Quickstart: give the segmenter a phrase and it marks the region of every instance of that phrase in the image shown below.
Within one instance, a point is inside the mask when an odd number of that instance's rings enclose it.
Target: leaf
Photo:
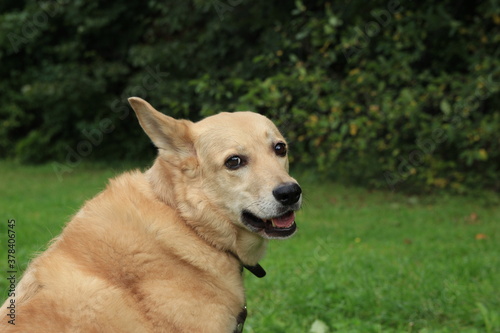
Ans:
[[[316,319],[313,323],[309,332],[310,333],[327,333],[329,330],[329,328],[326,323],[318,319]]]
[[[358,126],[356,124],[352,123],[349,125],[349,129],[350,135],[355,136],[357,134],[358,130]]]
[[[475,235],[475,239],[478,240],[484,240],[488,238],[488,236],[482,233],[479,233]]]
[[[488,159],[488,155],[487,151],[483,148],[480,148],[478,152],[478,156],[479,160],[486,161]]]
[[[440,108],[442,112],[446,115],[450,115],[452,110],[451,111],[451,106],[447,100],[445,99],[443,99],[440,104]]]
[[[473,223],[477,222],[479,217],[477,213],[475,212],[473,212],[469,215],[468,220],[472,223]]]
[[[335,16],[333,16],[329,18],[328,23],[332,26],[334,27],[342,25],[342,20],[341,20],[337,17]]]

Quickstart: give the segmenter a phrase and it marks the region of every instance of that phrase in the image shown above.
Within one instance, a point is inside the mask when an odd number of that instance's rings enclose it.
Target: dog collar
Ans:
[[[243,271],[243,267],[249,271],[254,275],[259,278],[265,277],[266,273],[266,272],[260,264],[256,264],[255,266],[245,265],[238,256],[234,253],[230,251],[228,252],[232,255],[240,262],[241,266],[241,271]],[[247,308],[246,304],[245,304],[242,309],[237,318],[237,325],[233,333],[241,333],[243,332],[243,328],[247,315]]]
[[[242,261],[236,254],[231,251],[228,251],[228,253],[232,255],[234,257],[239,261],[241,266],[241,268],[242,272],[244,267],[246,269],[249,271],[254,275],[259,278],[263,278],[266,274],[266,272],[260,264],[257,264],[253,266],[249,265],[245,265]]]
[[[246,304],[242,309],[237,318],[237,325],[233,333],[242,333],[243,331],[244,324],[247,316],[247,309]]]
[[[258,264],[254,266],[244,265],[243,263],[243,267],[247,269],[249,271],[254,275],[259,278],[263,278],[266,274],[266,272],[260,264]]]

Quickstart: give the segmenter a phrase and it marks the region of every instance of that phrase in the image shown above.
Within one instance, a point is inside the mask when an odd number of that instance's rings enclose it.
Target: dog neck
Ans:
[[[146,176],[157,198],[165,204],[177,210],[187,225],[194,229],[198,236],[221,251],[230,251],[235,254],[242,264],[249,267],[256,266],[265,253],[268,241],[244,228],[237,226],[229,220],[215,207],[211,205],[209,200],[204,198],[204,194],[200,190],[195,178],[188,177],[176,166],[159,157],[151,168],[146,172]],[[229,224],[229,227],[221,227],[222,224]]]
[[[153,165],[145,174],[157,198],[165,204],[175,209],[183,219],[187,225],[194,229],[198,236],[220,250],[234,252],[246,265],[255,265],[262,257],[266,247],[259,236],[237,227],[213,206],[200,189],[196,179],[185,175],[179,167],[167,161],[159,156]],[[230,224],[230,227],[222,227],[222,224]]]

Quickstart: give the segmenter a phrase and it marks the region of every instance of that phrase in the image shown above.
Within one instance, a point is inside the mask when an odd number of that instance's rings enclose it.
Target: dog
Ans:
[[[259,277],[266,273],[258,263],[264,255],[269,240],[289,238],[296,232],[295,213],[301,206],[303,192],[296,180],[288,174],[288,145],[274,124],[267,117],[251,112],[220,113],[197,122],[177,120],[157,111],[143,99],[132,97],[129,101],[143,129],[158,149],[158,155],[152,167],[144,173],[137,171],[125,173],[111,180],[104,191],[84,204],[46,251],[31,262],[18,285],[14,296],[6,300],[1,309],[0,332],[134,332],[202,332],[225,333],[241,332],[246,313],[242,272],[244,266]],[[15,326],[8,322],[10,304],[15,304]]]

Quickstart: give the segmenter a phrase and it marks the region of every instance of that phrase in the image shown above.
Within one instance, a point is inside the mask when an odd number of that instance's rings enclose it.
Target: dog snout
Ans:
[[[300,198],[302,191],[300,187],[297,183],[291,182],[287,182],[289,183],[284,183],[276,187],[273,191],[273,195],[277,201],[284,205],[289,206],[294,204],[298,202]]]

